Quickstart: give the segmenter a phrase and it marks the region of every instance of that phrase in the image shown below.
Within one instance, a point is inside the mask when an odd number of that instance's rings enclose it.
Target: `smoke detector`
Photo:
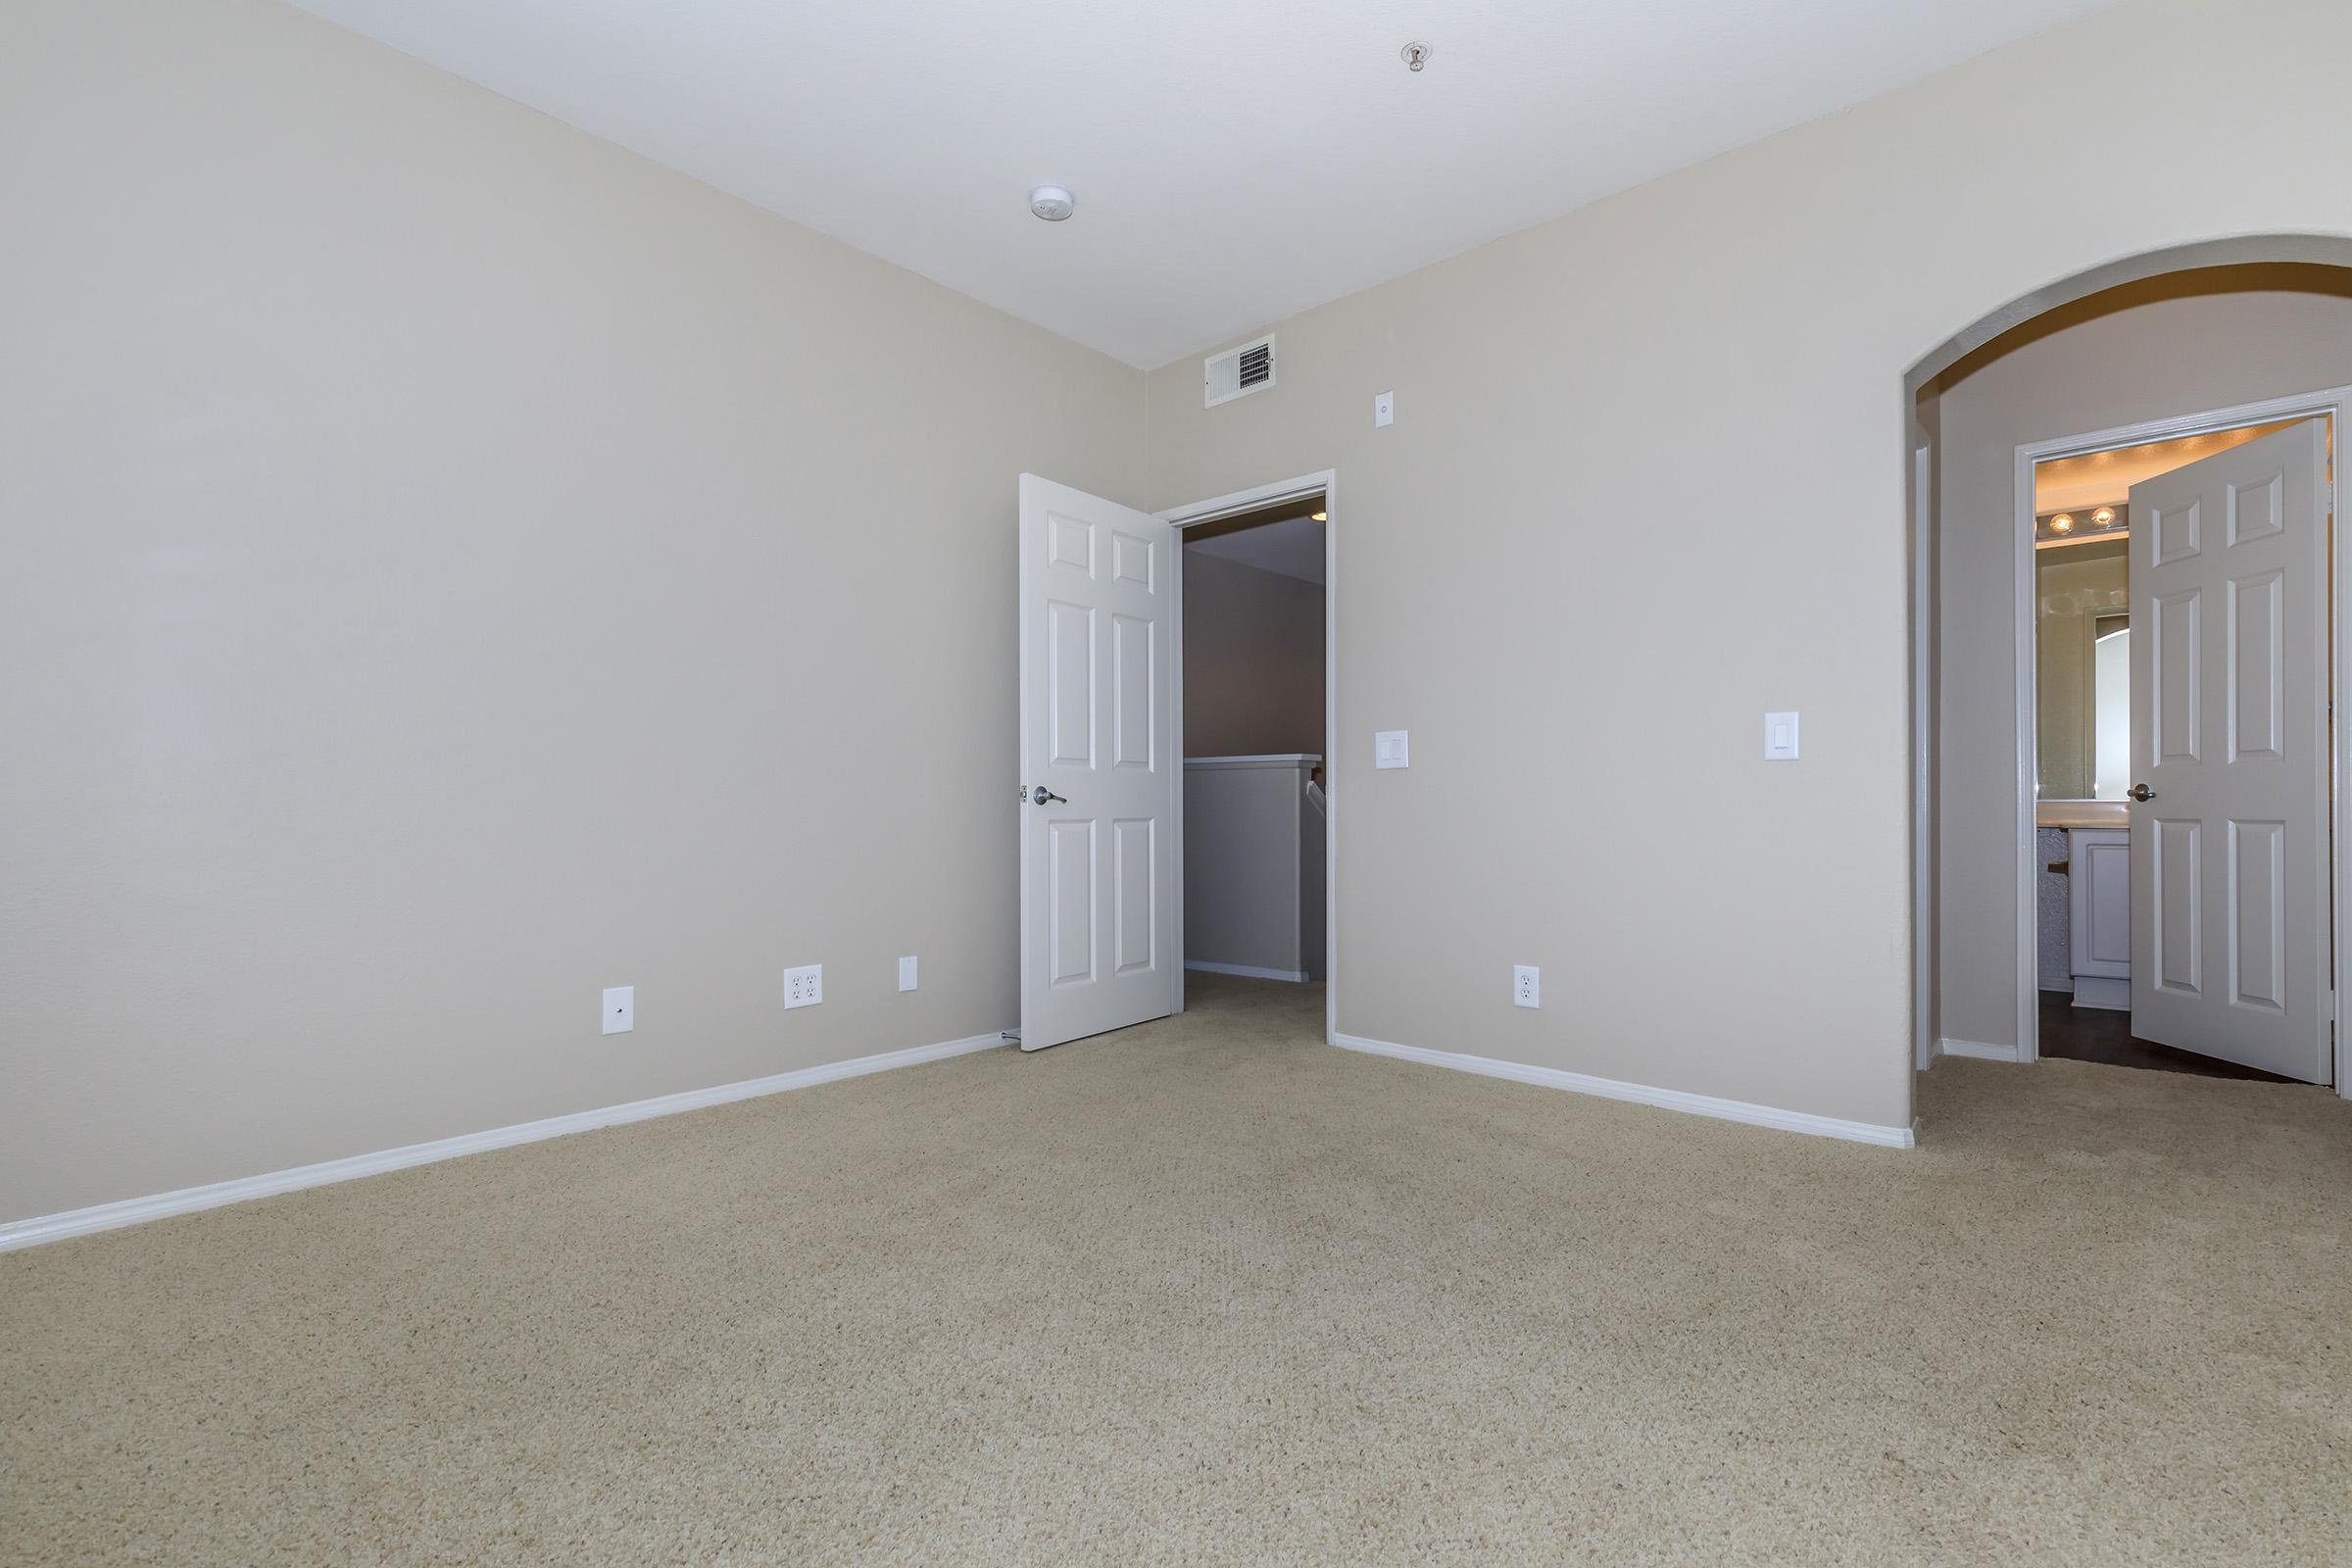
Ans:
[[[1430,44],[1422,41],[1412,41],[1403,45],[1399,51],[1399,56],[1410,72],[1419,73],[1423,70],[1431,52]]]
[[[1031,192],[1030,209],[1037,218],[1050,221],[1060,221],[1069,218],[1074,210],[1074,195],[1065,188],[1054,185],[1040,185]]]

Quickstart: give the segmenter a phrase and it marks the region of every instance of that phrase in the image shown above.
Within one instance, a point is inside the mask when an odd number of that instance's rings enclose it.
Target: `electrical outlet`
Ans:
[[[1395,416],[1393,392],[1384,392],[1376,395],[1374,414],[1376,427],[1386,427],[1392,424]]]
[[[1520,1007],[1537,1008],[1541,1006],[1541,972],[1538,966],[1518,965],[1513,968],[1513,1004]]]
[[[785,970],[783,977],[785,1005],[788,1009],[820,1004],[822,1000],[822,976],[821,965],[809,965]]]
[[[898,961],[898,990],[903,993],[915,991],[917,987],[917,957],[910,956],[900,957]]]
[[[634,1012],[633,986],[608,988],[603,991],[602,1017],[602,1034],[609,1035],[633,1031]]]

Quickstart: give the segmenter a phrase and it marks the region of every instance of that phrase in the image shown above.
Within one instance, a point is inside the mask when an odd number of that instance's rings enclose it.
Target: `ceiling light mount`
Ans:
[[[1068,189],[1055,185],[1042,185],[1033,189],[1030,196],[1030,210],[1038,219],[1057,222],[1068,219],[1074,211],[1075,199]]]
[[[1422,73],[1431,53],[1431,48],[1428,43],[1416,40],[1402,45],[1398,55],[1411,73]]]

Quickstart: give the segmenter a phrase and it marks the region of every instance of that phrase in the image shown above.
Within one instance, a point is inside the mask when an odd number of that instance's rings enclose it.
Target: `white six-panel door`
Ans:
[[[2131,836],[2132,1031],[2148,1040],[2315,1082],[2328,1079],[2328,736],[2323,657],[2328,633],[2326,423],[2312,419],[2135,485],[2130,491],[2133,783],[2149,792],[2133,806]]]
[[[1020,666],[1021,1045],[1034,1050],[1166,1015],[1175,1005],[1176,885],[1171,815],[1179,797],[1171,669],[1173,526],[1157,518],[1024,473],[1020,479]]]

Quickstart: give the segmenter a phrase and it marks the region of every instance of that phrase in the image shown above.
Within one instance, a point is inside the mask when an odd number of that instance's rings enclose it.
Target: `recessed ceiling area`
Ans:
[[[2292,419],[2041,462],[2034,468],[2034,511],[2044,513],[2124,503],[2132,485],[2285,428],[2298,421]]]
[[[1962,59],[2104,6],[2100,0],[1493,0],[1471,7],[1393,0],[1192,0],[1177,6],[1073,5],[1060,0],[864,0],[823,6],[718,0],[295,0],[306,9],[1138,368],[1152,368],[1795,123],[1906,84]],[[1039,222],[1028,203],[1039,184],[1067,186],[1076,202],[1068,221]],[[1432,45],[1425,70],[1409,71],[1398,50],[1416,39]]]

